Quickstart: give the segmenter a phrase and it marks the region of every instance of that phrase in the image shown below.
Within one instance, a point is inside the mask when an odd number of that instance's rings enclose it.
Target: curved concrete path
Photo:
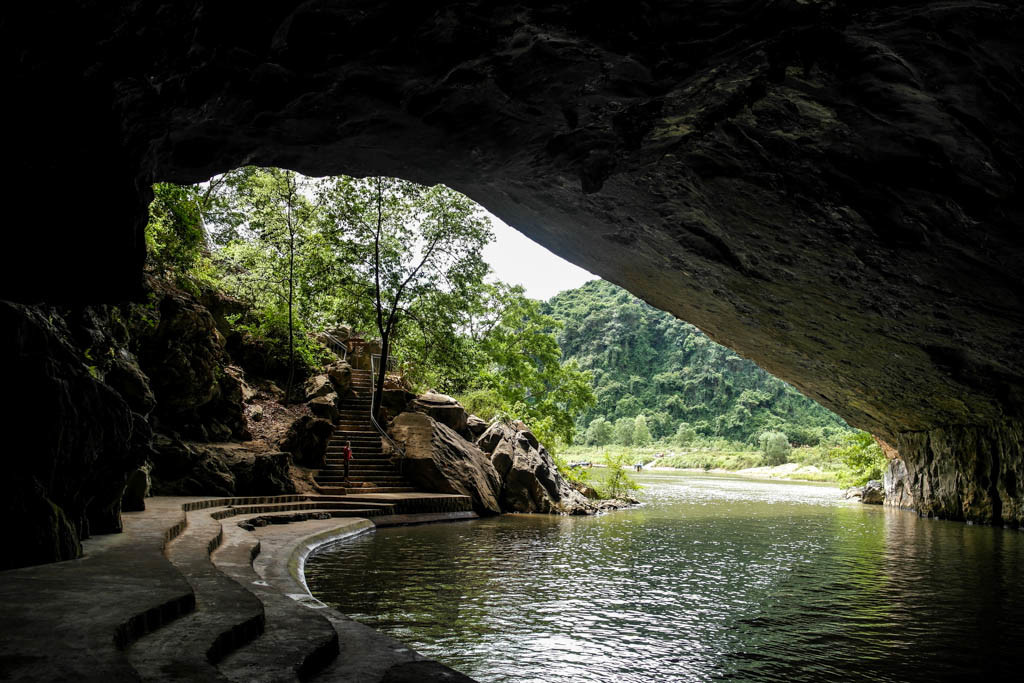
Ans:
[[[301,576],[305,558],[318,547],[382,525],[475,518],[462,497],[437,494],[392,495],[386,499],[364,496],[357,500],[300,495],[242,499],[180,498],[162,497],[147,499],[147,511],[123,514],[125,532],[88,539],[84,545],[85,556],[78,560],[0,572],[0,634],[0,680],[50,681],[65,680],[117,682],[147,680],[404,682],[466,682],[472,679],[419,655],[402,644],[329,609],[310,595]],[[239,520],[270,524],[247,531],[238,525]]]

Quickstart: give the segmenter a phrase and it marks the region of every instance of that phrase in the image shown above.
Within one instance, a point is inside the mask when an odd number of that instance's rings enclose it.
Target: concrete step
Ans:
[[[257,597],[217,569],[210,557],[223,540],[221,523],[211,516],[211,508],[187,512],[188,527],[165,550],[167,557],[192,586],[196,597],[196,611],[139,640],[127,650],[126,655],[142,680],[197,680],[220,681],[226,680],[216,667],[217,663],[230,653],[258,637],[264,631],[265,619],[263,605]]]
[[[409,482],[400,476],[382,476],[350,475],[348,480],[354,484],[370,483],[379,486],[408,486]],[[327,475],[319,475],[314,478],[318,485],[332,485],[339,486],[347,484],[344,475],[337,475],[329,474]]]
[[[388,506],[384,503],[374,506],[369,506],[365,503],[357,503],[343,500],[337,501],[314,501],[299,503],[266,504],[245,506],[239,506],[228,509],[221,519],[231,516],[246,515],[252,516],[266,513],[291,512],[317,510],[335,510],[358,509],[368,507],[375,507],[379,508],[378,514],[386,512]],[[222,514],[219,510],[216,514]]]
[[[416,488],[411,486],[389,487],[382,487],[370,486],[368,487],[346,487],[346,492],[352,494],[387,493],[406,493],[417,492]]]
[[[213,557],[215,566],[227,576],[250,589],[263,605],[265,617],[265,628],[261,636],[250,644],[239,648],[221,661],[217,667],[229,681],[261,682],[306,680],[321,671],[336,659],[340,651],[337,633],[330,621],[318,610],[311,610],[268,584],[253,568],[253,560],[260,550],[259,537],[234,523],[224,524],[224,545]],[[284,515],[296,516],[312,513],[272,513],[266,516],[276,520]],[[344,511],[334,510],[323,514],[356,512],[355,508]]]

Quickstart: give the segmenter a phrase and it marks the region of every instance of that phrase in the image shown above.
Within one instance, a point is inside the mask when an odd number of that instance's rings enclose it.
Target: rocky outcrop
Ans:
[[[331,420],[310,416],[302,416],[293,422],[279,446],[282,451],[291,453],[296,463],[309,468],[316,468],[323,467],[325,455],[328,443],[335,429],[334,425]]]
[[[588,514],[594,511],[594,507],[586,497],[561,476],[551,456],[530,431],[516,428],[525,424],[507,425],[496,421],[476,442],[489,457],[502,482],[501,501],[503,511],[534,513]]]
[[[429,392],[416,397],[409,405],[410,410],[426,414],[457,432],[465,431],[467,423],[468,415],[464,408],[452,397],[437,393]]]
[[[422,413],[406,412],[398,416],[390,425],[391,436],[400,444],[405,456],[399,464],[404,476],[415,485],[428,491],[461,494],[471,496],[477,513],[493,515],[502,511],[499,501],[501,481],[488,456],[447,426]]]
[[[1020,486],[1024,479],[1024,463],[1018,455],[1024,447],[1024,425],[1018,421],[1005,421],[995,426],[985,427],[956,426],[924,432],[901,434],[898,443],[898,450],[907,474],[899,479],[903,482],[904,497],[909,496],[919,514],[943,519],[966,520],[1020,527],[1024,520],[1024,496]]]
[[[156,402],[153,424],[158,431],[176,431],[189,438],[202,441],[220,441],[249,438],[242,402],[242,385],[236,377],[223,369],[231,362],[225,350],[225,341],[209,311],[194,298],[152,280],[154,303],[142,316],[144,322],[136,325],[139,363],[149,380]]]
[[[885,499],[885,489],[882,481],[876,480],[872,480],[867,482],[861,491],[860,501],[865,504],[873,504],[882,505]]]
[[[240,444],[223,444],[186,442],[162,435],[155,435],[154,446],[157,453],[151,474],[153,495],[194,495],[257,496],[295,493],[295,487],[290,473],[291,455],[283,452],[271,453],[251,451]]]
[[[902,459],[897,457],[888,461],[883,479],[884,489],[884,504],[888,506],[911,510],[915,508],[914,498],[910,490],[906,466]]]
[[[4,375],[6,396],[4,422],[12,427],[4,434],[8,441],[0,495],[0,512],[9,522],[6,535],[9,552],[2,553],[1,568],[75,558],[80,552],[80,541],[93,533],[120,531],[120,501],[130,473],[144,464],[147,454],[145,420],[103,380],[100,368],[71,343],[72,335],[58,314],[0,301],[1,356],[8,363]]]

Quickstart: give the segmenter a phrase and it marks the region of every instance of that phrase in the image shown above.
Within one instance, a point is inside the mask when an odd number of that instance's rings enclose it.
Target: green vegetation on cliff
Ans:
[[[793,445],[815,445],[850,430],[840,418],[754,364],[708,338],[695,327],[648,305],[607,281],[592,281],[577,289],[561,293],[546,303],[545,312],[561,324],[557,337],[566,360],[574,360],[593,375],[596,403],[576,419],[578,428],[585,431],[584,441],[591,445],[615,444],[644,446],[653,439],[683,447],[699,439],[716,438],[756,445],[763,432],[782,432]]]

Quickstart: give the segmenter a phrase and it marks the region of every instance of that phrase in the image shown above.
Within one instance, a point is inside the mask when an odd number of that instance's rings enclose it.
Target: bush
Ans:
[[[608,475],[600,491],[603,498],[621,498],[633,491],[637,490],[641,487],[630,477],[625,468],[630,464],[628,456],[624,453],[612,456],[605,453],[605,460],[608,466]]]
[[[861,486],[873,479],[882,479],[887,462],[885,455],[880,447],[868,432],[857,432],[846,437],[842,445],[831,450],[829,455],[839,461],[846,468],[839,473],[838,481],[841,486]]]
[[[764,455],[766,464],[772,466],[780,465],[787,462],[791,449],[789,442],[785,434],[775,431],[768,431],[760,434],[758,441],[761,450]]]

